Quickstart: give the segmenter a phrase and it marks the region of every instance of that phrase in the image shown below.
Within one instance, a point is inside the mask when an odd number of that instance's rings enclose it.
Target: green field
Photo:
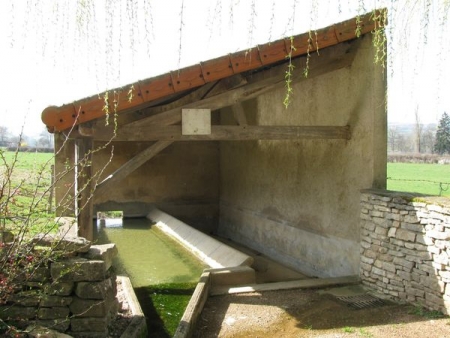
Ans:
[[[49,153],[25,152],[11,152],[0,149],[0,229],[5,227],[15,233],[33,233],[48,230],[48,226],[53,227],[52,222],[54,216],[53,212],[49,210],[54,208],[54,204],[51,208],[49,202],[51,179],[51,165],[53,162],[53,154]]]
[[[429,195],[438,195],[450,197],[450,165],[428,164],[398,163],[388,163],[387,168],[387,189],[390,190],[410,192],[416,192]]]

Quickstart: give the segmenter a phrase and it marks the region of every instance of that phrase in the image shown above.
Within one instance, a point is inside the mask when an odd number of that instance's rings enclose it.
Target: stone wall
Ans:
[[[36,239],[36,245],[52,246],[54,250],[64,252],[65,258],[47,262],[33,272],[27,279],[20,283],[20,287],[10,298],[8,303],[0,306],[0,318],[17,327],[29,331],[36,327],[47,327],[53,330],[66,333],[74,337],[108,337],[108,325],[117,313],[119,304],[116,298],[116,280],[110,269],[113,257],[118,253],[114,244],[92,245],[87,241],[81,238],[76,238],[56,241],[50,236],[44,236]]]
[[[450,313],[450,266],[449,262],[450,250],[450,201],[444,198],[432,197],[376,190],[364,190],[361,196],[361,252],[360,275],[363,283],[393,299],[419,305],[448,314]]]

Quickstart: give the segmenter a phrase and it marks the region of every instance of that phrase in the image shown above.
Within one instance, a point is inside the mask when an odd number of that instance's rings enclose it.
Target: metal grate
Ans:
[[[382,300],[369,294],[363,294],[365,295],[349,296],[336,296],[336,298],[345,303],[351,307],[356,309],[360,309],[373,307],[382,306],[385,304]]]

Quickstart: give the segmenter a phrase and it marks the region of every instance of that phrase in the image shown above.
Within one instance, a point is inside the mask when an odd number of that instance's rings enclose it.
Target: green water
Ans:
[[[106,227],[98,227],[98,243],[116,243],[119,253],[113,264],[117,274],[124,274],[129,276],[139,301],[147,320],[147,325],[151,337],[172,337],[175,331],[204,268],[203,264],[189,252],[167,236],[146,219],[130,219],[116,220],[106,219]]]

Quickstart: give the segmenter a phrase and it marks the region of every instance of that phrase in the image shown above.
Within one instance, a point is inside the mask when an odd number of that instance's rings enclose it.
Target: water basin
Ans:
[[[105,226],[97,225],[97,240],[99,244],[110,243],[115,243],[119,253],[113,264],[117,274],[129,275],[139,301],[147,320],[147,326],[153,337],[170,337],[174,332],[205,266],[191,253],[161,231],[148,219],[105,219]]]

